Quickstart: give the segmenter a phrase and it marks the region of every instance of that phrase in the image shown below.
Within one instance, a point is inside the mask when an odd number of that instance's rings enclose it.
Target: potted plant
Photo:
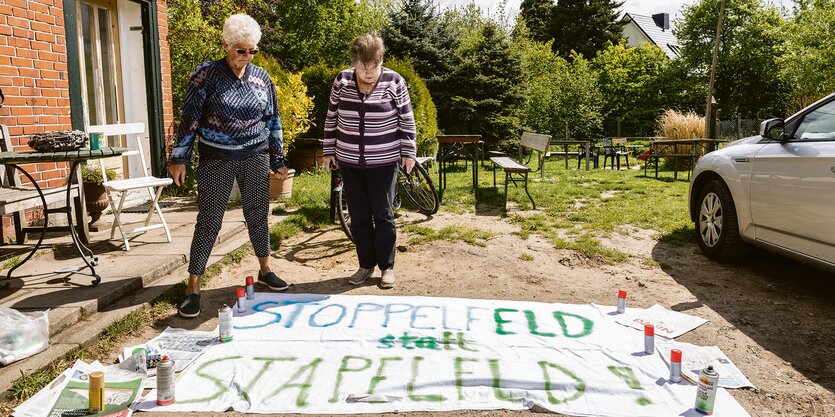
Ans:
[[[91,217],[91,230],[94,230],[93,225],[100,219],[102,212],[108,207],[108,200],[106,194],[106,190],[103,184],[104,180],[102,177],[101,168],[97,165],[83,165],[81,168],[82,183],[86,206],[87,210]],[[106,169],[107,181],[118,178],[118,173],[112,169]]]

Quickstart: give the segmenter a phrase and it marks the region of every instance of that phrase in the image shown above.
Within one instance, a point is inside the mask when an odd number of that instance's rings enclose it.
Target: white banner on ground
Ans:
[[[143,410],[182,412],[221,412],[229,409],[252,413],[291,413],[336,414],[400,411],[478,409],[526,409],[536,405],[565,414],[583,416],[668,416],[691,412],[696,392],[692,385],[667,383],[668,367],[658,354],[644,355],[642,333],[614,323],[612,307],[443,298],[259,294],[245,313],[234,316],[234,341],[213,346],[183,372],[176,385],[176,404],[156,407],[154,391],[136,408]],[[715,416],[748,416],[745,411],[724,389],[719,391]]]
[[[702,318],[670,310],[660,305],[656,304],[651,307],[646,309],[628,309],[625,314],[615,319],[619,323],[643,331],[645,323],[653,324],[655,331],[655,335],[663,337],[667,339],[673,339],[694,329],[706,323],[708,321]]]

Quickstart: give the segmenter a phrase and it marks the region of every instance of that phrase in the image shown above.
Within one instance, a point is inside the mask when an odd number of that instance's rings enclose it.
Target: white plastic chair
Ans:
[[[124,179],[107,181],[106,169],[103,163],[99,163],[110,207],[114,215],[114,220],[111,227],[111,239],[115,238],[115,231],[118,227],[125,245],[125,250],[130,251],[128,234],[143,233],[149,230],[163,228],[168,242],[171,242],[170,231],[158,203],[161,194],[164,187],[173,183],[173,179],[154,177],[148,167],[143,150],[141,134],[145,131],[144,123],[129,123],[127,124],[97,125],[88,127],[88,132],[102,133],[105,137],[124,135],[135,135],[137,148],[124,153],[121,156],[129,156],[139,155],[144,176]],[[151,205],[144,220],[122,221],[121,214],[128,190],[147,189],[151,200]],[[126,231],[125,225],[142,222],[143,226],[134,228]],[[151,225],[151,219],[155,211],[161,223]],[[120,193],[118,206],[115,202],[111,193]]]

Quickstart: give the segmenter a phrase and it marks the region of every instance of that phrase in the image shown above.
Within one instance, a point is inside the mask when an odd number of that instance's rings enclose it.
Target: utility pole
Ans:
[[[713,92],[718,54],[721,33],[725,7],[725,0],[721,0],[713,52],[712,59],[706,104],[705,121],[705,136],[712,138],[717,135],[713,131],[713,103],[714,105]]]

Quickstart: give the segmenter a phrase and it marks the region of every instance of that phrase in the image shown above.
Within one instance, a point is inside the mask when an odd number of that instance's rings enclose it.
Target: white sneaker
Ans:
[[[373,266],[371,269],[362,268],[361,267],[350,277],[348,282],[353,285],[359,285],[365,282],[369,278],[370,278],[374,270]]]
[[[395,284],[395,275],[393,269],[388,269],[382,272],[380,286],[382,288],[393,288]]]

